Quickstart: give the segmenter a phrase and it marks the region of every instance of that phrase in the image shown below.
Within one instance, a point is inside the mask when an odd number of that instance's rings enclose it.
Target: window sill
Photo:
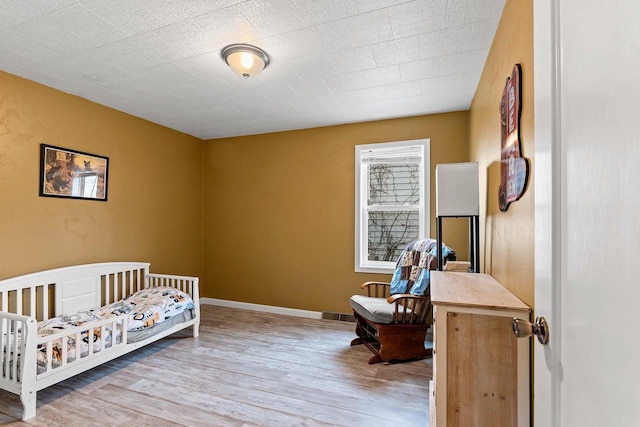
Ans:
[[[384,274],[391,275],[394,273],[395,267],[366,267],[358,266],[355,268],[355,272],[360,273],[369,273]]]

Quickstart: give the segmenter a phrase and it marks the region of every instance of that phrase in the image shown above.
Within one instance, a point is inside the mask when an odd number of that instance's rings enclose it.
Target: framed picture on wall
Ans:
[[[49,145],[41,143],[40,180],[40,196],[51,197],[59,197],[105,201],[107,200],[109,158],[106,157]]]

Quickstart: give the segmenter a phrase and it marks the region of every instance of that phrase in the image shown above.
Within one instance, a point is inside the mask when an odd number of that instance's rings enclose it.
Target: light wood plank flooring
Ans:
[[[371,353],[363,346],[349,347],[354,335],[354,323],[316,320],[204,305],[199,339],[190,338],[190,331],[184,331],[37,393],[37,416],[25,422],[20,421],[22,408],[18,396],[0,390],[0,423],[16,426],[123,426],[368,426],[428,426],[428,381],[432,375],[432,359],[405,363],[367,365]]]

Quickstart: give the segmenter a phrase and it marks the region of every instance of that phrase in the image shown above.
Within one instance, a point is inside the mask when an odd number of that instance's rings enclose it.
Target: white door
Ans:
[[[534,422],[536,426],[640,426],[640,224],[640,0],[535,0],[534,4],[535,124],[536,271],[535,314],[545,316],[549,323],[550,343],[544,347],[534,340]]]

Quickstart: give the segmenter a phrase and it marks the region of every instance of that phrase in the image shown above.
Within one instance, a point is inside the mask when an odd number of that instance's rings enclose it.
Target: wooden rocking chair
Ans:
[[[430,294],[428,289],[429,271],[435,269],[437,262],[434,252],[436,241],[431,239],[414,241],[407,246],[398,262],[392,283],[400,282],[405,285],[405,292],[391,294],[392,284],[383,282],[366,282],[361,285],[360,289],[367,289],[367,295],[353,295],[350,300],[356,322],[356,333],[358,337],[351,341],[351,346],[365,344],[374,354],[369,360],[369,364],[394,361],[404,361],[421,359],[432,355],[432,349],[427,349],[424,344],[427,331],[432,323]],[[446,248],[446,259],[455,260],[455,254],[450,248]],[[412,294],[416,289],[413,284],[419,285],[418,294]],[[421,280],[427,283],[417,283]]]

